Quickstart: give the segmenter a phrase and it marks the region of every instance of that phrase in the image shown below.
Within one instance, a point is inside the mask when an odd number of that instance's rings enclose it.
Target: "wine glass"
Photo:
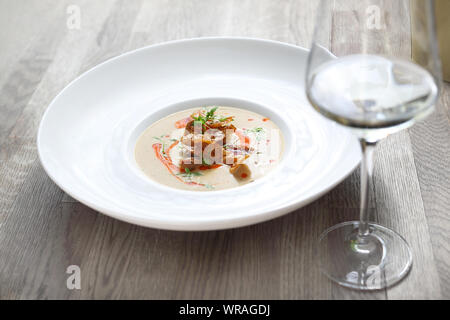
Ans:
[[[434,0],[411,0],[394,1],[372,0],[320,0],[317,19],[306,75],[306,94],[313,107],[324,116],[351,130],[359,139],[362,151],[361,174],[361,199],[360,220],[341,223],[330,228],[321,235],[319,243],[320,267],[327,276],[341,285],[357,289],[382,289],[400,281],[410,270],[412,263],[411,251],[405,239],[393,230],[368,221],[368,206],[373,167],[373,151],[378,141],[393,133],[412,125],[432,112],[438,96],[441,73],[434,23]]]

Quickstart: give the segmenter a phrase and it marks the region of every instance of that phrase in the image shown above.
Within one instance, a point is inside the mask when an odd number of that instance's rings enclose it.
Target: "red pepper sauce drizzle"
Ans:
[[[179,120],[175,122],[175,127],[179,129],[184,128],[186,127],[187,123],[189,123],[192,119],[192,118],[190,115],[189,117]]]
[[[180,142],[178,140],[169,146],[169,148],[165,151],[165,155],[162,154],[162,143],[156,143],[152,145],[156,156],[160,161],[168,170],[174,177],[180,181],[189,185],[194,185],[207,186],[204,184],[202,184],[191,181],[186,181],[180,178],[177,174],[186,171],[175,165],[172,160],[170,156],[170,150]],[[201,170],[214,169],[220,167],[222,164],[215,164],[210,166],[202,166],[198,168]]]
[[[162,149],[162,144],[160,143],[156,143],[152,145],[152,146],[155,152],[155,154],[158,159],[168,170],[175,178],[182,182],[186,182],[178,176],[175,172],[181,172],[179,167],[173,164],[173,162],[167,152],[165,156],[163,156],[161,151]],[[168,148],[170,149],[168,151],[170,150],[173,145],[172,146]]]

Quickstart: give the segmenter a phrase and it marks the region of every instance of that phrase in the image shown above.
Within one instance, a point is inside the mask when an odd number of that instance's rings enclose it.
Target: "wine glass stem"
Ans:
[[[361,241],[369,234],[368,219],[368,207],[369,203],[372,178],[373,168],[373,153],[377,142],[369,142],[363,139],[360,139],[360,143],[362,151],[361,174],[361,201],[360,218],[359,229],[358,234]]]

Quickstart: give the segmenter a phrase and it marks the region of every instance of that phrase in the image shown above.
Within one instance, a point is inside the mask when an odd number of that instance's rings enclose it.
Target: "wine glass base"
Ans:
[[[398,282],[407,275],[412,265],[412,256],[410,248],[405,239],[395,232],[378,224],[368,223],[370,234],[362,239],[358,240],[359,221],[351,221],[336,225],[328,229],[319,238],[319,255],[321,271],[329,278],[343,286],[364,290],[374,290],[386,288]]]

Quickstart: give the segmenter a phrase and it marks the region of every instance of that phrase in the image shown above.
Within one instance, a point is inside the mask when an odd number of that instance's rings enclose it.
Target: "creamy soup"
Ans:
[[[211,106],[207,107],[189,109],[172,114],[156,122],[146,129],[138,139],[135,148],[135,158],[138,165],[147,176],[155,181],[174,188],[198,191],[208,191],[232,188],[250,183],[270,172],[280,162],[284,147],[283,136],[276,124],[268,118],[253,112],[244,109],[222,106]]]

